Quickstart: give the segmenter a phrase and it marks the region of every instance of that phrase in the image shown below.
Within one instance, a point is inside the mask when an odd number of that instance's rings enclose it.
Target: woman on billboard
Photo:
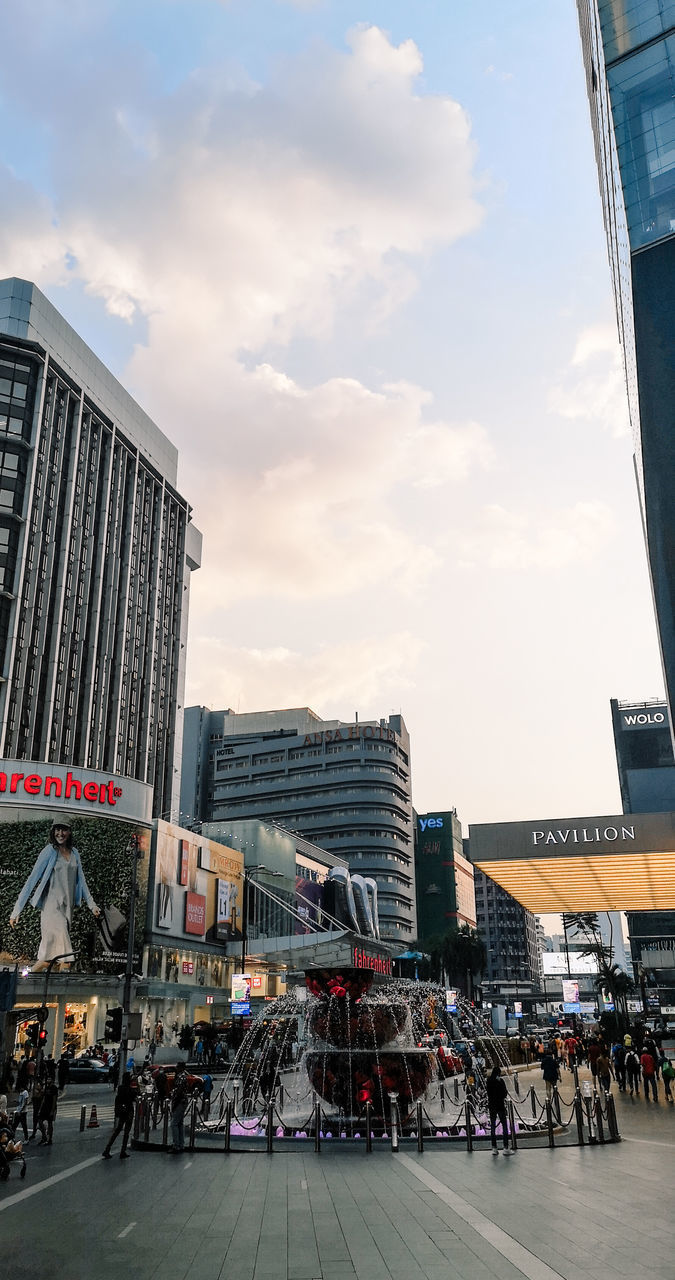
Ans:
[[[71,825],[66,819],[59,817],[53,822],[49,835],[49,842],[38,856],[33,868],[20,893],[11,913],[10,926],[14,928],[24,907],[30,898],[31,905],[41,911],[41,940],[34,972],[46,969],[50,961],[58,957],[66,968],[74,959],[69,931],[73,909],[85,901],[96,918],[101,913],[89,890],[82,868],[79,851],[73,846]]]

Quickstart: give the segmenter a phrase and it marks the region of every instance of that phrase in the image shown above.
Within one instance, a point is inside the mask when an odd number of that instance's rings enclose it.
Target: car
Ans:
[[[79,1082],[84,1083],[107,1083],[109,1079],[108,1067],[102,1063],[99,1059],[84,1055],[69,1061],[69,1071],[68,1078],[71,1083]]]
[[[172,1090],[175,1079],[177,1064],[163,1064],[163,1063],[151,1068],[151,1074],[154,1080],[160,1069],[164,1072],[167,1078],[169,1086],[169,1093]],[[203,1085],[203,1077],[186,1071],[186,1077],[189,1091],[192,1092],[196,1091],[201,1092]]]

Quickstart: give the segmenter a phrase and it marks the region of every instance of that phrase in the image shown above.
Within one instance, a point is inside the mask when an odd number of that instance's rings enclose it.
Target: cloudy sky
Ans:
[[[193,581],[188,701],[249,711],[308,704],[326,718],[374,718],[402,711],[412,736],[415,805],[421,810],[456,806],[464,823],[615,812],[619,806],[608,699],[656,697],[663,689],[638,512],[574,1],[481,0],[113,0],[34,0],[3,12],[0,273],[34,279],[180,448],[180,483],[204,536],[204,565]]]

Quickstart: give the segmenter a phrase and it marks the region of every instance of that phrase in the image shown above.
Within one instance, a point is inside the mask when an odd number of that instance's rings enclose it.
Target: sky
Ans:
[[[180,449],[179,485],[204,536],[203,567],[193,576],[186,703],[249,711],[308,705],[325,718],[370,719],[401,712],[410,731],[414,803],[419,812],[456,807],[463,823],[617,813],[620,805],[608,699],[659,697],[663,687],[641,528],[574,0],[479,0],[143,0],[35,0],[5,10],[0,75],[0,273],[34,280]]]

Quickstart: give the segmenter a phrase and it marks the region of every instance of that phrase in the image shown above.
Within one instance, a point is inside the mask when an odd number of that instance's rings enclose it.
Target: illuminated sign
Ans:
[[[634,710],[630,711],[622,711],[620,715],[621,727],[624,729],[642,729],[652,727],[661,727],[667,725],[668,721],[667,716],[667,709],[664,705],[663,711],[652,711],[650,712]]]
[[[353,967],[361,969],[370,969],[378,973],[388,976],[392,976],[392,961],[390,957],[380,955],[372,954],[359,947],[354,947],[352,953],[352,959]]]
[[[182,973],[185,975],[192,975],[194,972],[194,963],[191,961],[182,961]]]
[[[231,1013],[234,1016],[245,1016],[250,1015],[250,1002],[246,1001],[230,1001]]]
[[[249,1000],[251,988],[251,975],[239,973],[232,975],[231,982],[231,1001],[238,1003]]]
[[[57,811],[63,809],[95,816],[94,812],[140,821],[150,821],[152,814],[152,788],[144,783],[96,771],[51,764],[6,760],[1,760],[0,783],[0,805],[28,805],[45,804]]]
[[[579,992],[579,985],[578,981],[570,979],[566,979],[562,981],[562,994],[564,1003],[573,1003],[578,1004],[580,999]]]
[[[419,823],[422,833],[428,828],[443,829],[443,817],[430,817],[428,818],[420,818]]]
[[[446,1011],[453,1013],[457,1012],[457,991],[454,989],[446,989]]]

